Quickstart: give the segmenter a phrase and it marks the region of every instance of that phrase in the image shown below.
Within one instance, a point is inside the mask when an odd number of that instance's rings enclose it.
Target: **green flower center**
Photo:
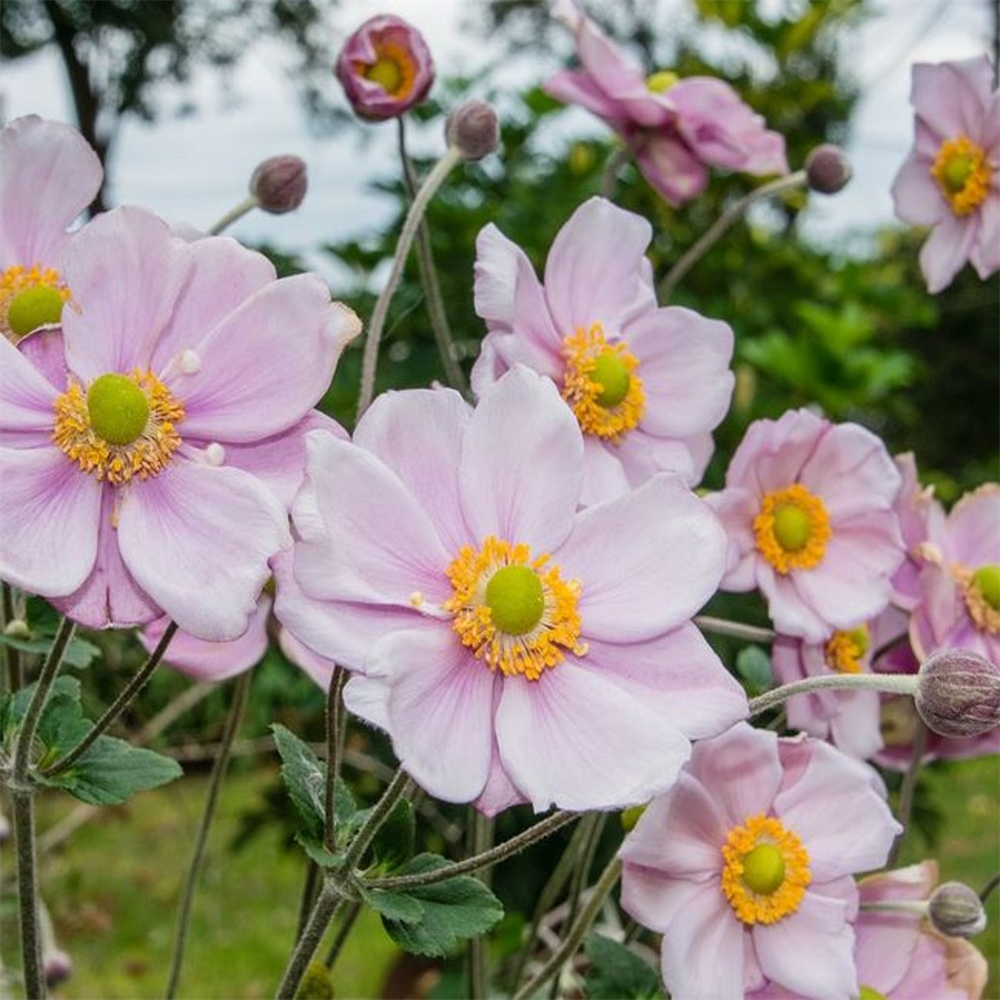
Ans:
[[[8,314],[8,324],[16,336],[22,337],[42,326],[60,322],[64,299],[57,288],[47,285],[40,285],[23,290],[15,295],[10,302]]]
[[[485,604],[490,610],[493,624],[495,628],[509,635],[521,635],[532,631],[541,620],[544,612],[544,595],[542,583],[537,573],[526,565],[510,565],[497,570],[490,578],[485,591]]]
[[[601,353],[595,358],[593,368],[589,375],[590,380],[601,387],[596,397],[597,403],[608,410],[618,405],[627,397],[631,382],[629,371],[619,352],[610,349]]]
[[[973,156],[958,154],[950,157],[941,169],[940,180],[947,190],[954,194],[958,194],[963,191],[970,176],[974,171],[976,164]]]
[[[987,564],[978,568],[972,575],[973,582],[988,605],[995,611],[1000,611],[1000,564]]]
[[[675,72],[668,70],[660,70],[648,76],[646,81],[647,89],[653,93],[662,93],[668,90],[676,84],[680,78]]]
[[[798,551],[805,547],[809,539],[811,523],[808,513],[796,504],[783,504],[778,507],[774,514],[774,521],[773,534],[779,545],[786,551]]]
[[[743,865],[742,880],[751,891],[759,895],[768,896],[776,892],[782,885],[785,879],[785,860],[782,851],[774,844],[766,842],[759,844],[742,858]]]
[[[145,394],[135,381],[116,373],[107,373],[98,377],[90,386],[87,393],[87,407],[91,428],[96,435],[111,445],[122,446],[131,444],[141,436],[149,420],[149,404]]]
[[[864,984],[860,984],[859,1000],[887,1000],[884,994],[870,986]]]
[[[378,84],[389,94],[395,94],[404,80],[404,75],[398,63],[393,58],[379,57],[365,72],[366,78]]]
[[[867,652],[870,646],[870,634],[867,625],[862,625],[848,631],[847,635],[855,647],[858,657],[864,656]]]

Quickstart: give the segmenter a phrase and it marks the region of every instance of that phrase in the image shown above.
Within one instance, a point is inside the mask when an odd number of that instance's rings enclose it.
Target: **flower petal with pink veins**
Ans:
[[[675,476],[663,473],[622,498],[585,509],[577,518],[572,533],[553,558],[565,579],[577,578],[583,586],[579,603],[582,637],[620,643],[651,639],[682,623],[702,607],[717,589],[725,566],[727,537],[714,513]]]
[[[487,817],[492,817],[512,806],[525,803],[526,799],[513,783],[504,768],[496,739],[494,737],[489,774],[484,790],[474,803],[475,807]]]
[[[304,643],[299,640],[286,627],[278,630],[278,644],[282,652],[290,662],[301,668],[322,690],[328,691],[330,686],[333,673],[337,665],[331,660],[317,654]]]
[[[85,474],[59,450],[49,445],[28,449],[0,448],[0,467],[4,471],[0,493],[0,578],[18,587],[45,597],[60,597],[73,592],[84,582],[94,565],[98,547],[98,529],[103,487],[96,479]]]
[[[350,714],[387,733],[391,727],[388,712],[389,688],[382,678],[371,678],[359,673],[353,673],[344,688],[343,693],[344,703]]]
[[[120,502],[119,541],[123,562],[135,580],[179,626],[196,637],[213,641],[228,641],[243,634],[257,605],[257,599],[270,574],[268,559],[291,543],[286,510],[262,482],[241,470],[176,460],[158,476],[124,492]]]
[[[581,671],[570,657],[532,682],[520,676],[506,677],[496,720],[497,737],[505,770],[539,813],[553,805],[574,810],[619,808],[644,801],[671,784],[690,752],[690,744],[683,735],[664,723],[657,713],[597,673]]]

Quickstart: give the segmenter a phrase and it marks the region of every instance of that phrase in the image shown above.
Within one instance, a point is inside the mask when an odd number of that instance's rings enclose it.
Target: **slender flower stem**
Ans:
[[[18,897],[22,963],[26,997],[43,999],[47,994],[41,954],[41,931],[39,923],[39,902],[33,791],[28,778],[32,747],[47,699],[59,671],[63,656],[75,629],[75,623],[68,618],[63,618],[38,679],[17,734],[14,749],[10,784],[13,802],[13,823],[16,842]]]
[[[750,700],[749,705],[749,716],[753,717],[796,695],[828,689],[857,689],[872,690],[890,694],[914,695],[918,682],[918,675],[888,674],[832,674],[807,678],[781,686]]]
[[[513,1000],[525,1000],[533,995],[554,975],[558,973],[575,952],[580,943],[599,913],[607,897],[613,889],[621,874],[621,863],[616,856],[607,866],[595,886],[586,904],[560,946],[532,979],[514,994]]]
[[[373,879],[365,883],[367,888],[403,890],[445,881],[455,876],[470,873],[501,861],[521,851],[578,818],[579,814],[565,811],[558,811],[523,832],[480,854],[444,868],[416,874]]]
[[[895,863],[902,848],[907,833],[912,810],[917,779],[926,747],[928,729],[921,719],[917,718],[910,760],[901,785],[898,819],[902,827],[891,848],[886,864],[889,868]]]
[[[367,819],[355,835],[348,848],[342,869],[351,874],[360,862],[368,846],[396,803],[406,792],[410,784],[410,778],[401,766],[395,774],[381,797],[372,809]]]
[[[603,171],[601,188],[602,196],[608,200],[612,200],[619,170],[631,159],[631,152],[628,148],[620,147],[609,157]]]
[[[1000,871],[988,881],[979,894],[980,901],[985,904],[985,903],[994,890],[1000,885]]]
[[[21,662],[20,651],[9,645],[5,645],[4,650],[6,659],[9,691],[15,692],[23,686],[23,672]],[[4,629],[12,621],[18,617],[13,587],[5,581],[0,581],[0,594],[2,594],[2,620]]]
[[[805,184],[807,179],[805,170],[800,170],[786,176],[778,178],[750,192],[728,207],[716,221],[680,259],[667,274],[658,289],[660,301],[668,301],[676,287],[691,269],[753,204],[787,189]]]
[[[468,383],[457,359],[434,261],[429,228],[425,219],[421,219],[417,234],[418,271],[424,288],[429,318],[448,384],[464,394],[468,391]],[[416,195],[417,185],[412,163],[407,153],[404,117],[397,117],[398,128],[398,141],[404,180],[411,203]]]
[[[168,646],[178,628],[177,624],[171,620],[153,652],[142,667],[103,714],[84,738],[70,751],[44,769],[43,773],[47,776],[58,774],[70,768],[118,718],[148,681],[165,654]]]
[[[327,878],[324,884],[305,929],[298,940],[276,995],[279,1000],[293,1000],[303,977],[311,961],[342,898],[341,893],[336,883]]]
[[[335,798],[336,782],[339,775],[345,712],[343,707],[341,694],[347,677],[347,671],[339,665],[334,669],[329,686],[326,705],[326,751],[327,763],[324,801],[325,813],[324,836],[324,847],[332,853],[336,851],[336,821]]]
[[[299,940],[305,928],[316,901],[322,874],[322,869],[314,860],[307,859],[305,879],[300,902],[295,941]]]
[[[860,911],[873,912],[891,912],[910,913],[922,917],[927,916],[929,909],[929,902],[925,900],[892,900],[877,902],[862,902],[859,907]]]
[[[471,1000],[486,1000],[488,993],[489,970],[488,963],[488,937],[482,934],[472,937],[469,948],[470,990]],[[469,806],[470,817],[469,837],[473,856],[483,853],[492,846],[494,827],[492,820],[480,813],[474,806]],[[490,872],[487,868],[479,876],[488,887],[490,881]]]
[[[193,853],[184,886],[178,916],[177,931],[165,997],[170,1000],[175,996],[183,966],[190,916],[207,839],[230,758],[230,752],[243,717],[250,685],[251,673],[247,671],[237,677],[229,713],[222,738],[222,748],[213,765],[204,809],[197,834]]]
[[[705,615],[699,615],[693,619],[695,624],[703,630],[726,636],[743,639],[754,642],[768,643],[772,642],[775,636],[775,630],[753,626]]]
[[[363,903],[359,900],[350,903],[344,913],[343,918],[327,954],[325,961],[328,971],[332,970],[353,927],[363,908]]]
[[[239,203],[217,220],[208,230],[209,235],[219,235],[232,224],[259,206],[259,200],[255,195],[251,195]]]
[[[375,305],[369,326],[362,359],[362,371],[357,414],[359,419],[373,400],[379,346],[388,311],[389,304],[402,275],[404,265],[421,220],[431,199],[455,165],[463,158],[456,146],[450,146],[444,155],[428,174],[410,207],[399,238],[389,278]]]

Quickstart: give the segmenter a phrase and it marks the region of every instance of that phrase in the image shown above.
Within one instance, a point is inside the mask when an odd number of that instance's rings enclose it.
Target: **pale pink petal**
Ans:
[[[5,448],[44,447],[50,443],[54,422],[53,404],[58,395],[57,390],[31,362],[6,337],[0,337],[0,440]]]
[[[747,490],[740,487],[733,487],[707,496],[706,501],[717,514],[727,535],[728,543],[726,572],[721,584],[722,590],[742,592],[754,589],[757,585],[756,568],[758,561],[755,536],[752,528],[753,520],[759,509],[759,499]]]
[[[505,770],[539,813],[553,805],[571,810],[619,808],[646,800],[671,785],[691,750],[686,738],[663,721],[653,710],[597,673],[579,670],[569,656],[563,663],[545,671],[536,682],[517,675],[504,679],[503,692],[496,718],[497,737]]]
[[[896,216],[903,221],[920,226],[932,226],[943,220],[951,211],[930,172],[930,165],[925,158],[912,154],[903,164],[896,176],[891,189]]]
[[[624,109],[620,102],[608,96],[590,75],[584,72],[569,70],[564,70],[555,74],[542,84],[543,91],[562,103],[579,105],[605,121],[614,129],[624,124]]]
[[[622,496],[630,492],[629,478],[614,446],[609,445],[599,438],[592,435],[584,435],[584,464],[583,481],[580,497],[580,507],[586,507]]]
[[[1000,484],[986,483],[961,498],[951,510],[947,521],[948,543],[948,557],[974,570],[985,564],[1000,563]]]
[[[648,433],[640,426],[626,436],[618,445],[604,443],[604,447],[618,457],[631,488],[637,487],[656,474],[662,472],[675,473],[686,485],[691,486],[695,480],[697,471],[694,457],[689,446],[690,439],[663,437]]]
[[[921,249],[919,257],[921,269],[930,293],[935,294],[947,287],[968,259],[976,237],[978,222],[976,216],[960,217],[948,214],[933,230]]]
[[[993,90],[991,65],[988,57],[983,55],[970,59],[937,64],[917,63],[912,68],[911,102],[918,117],[943,138],[950,138],[959,133],[976,135]]]
[[[651,226],[645,218],[619,208],[606,199],[594,197],[580,206],[561,229],[549,251],[545,271],[545,293],[556,327],[565,336],[600,322],[606,335],[616,338],[630,322],[656,307],[655,293],[648,284],[642,264],[652,236]]]
[[[181,628],[199,638],[215,641],[235,639],[246,630],[260,593],[271,574],[266,560],[291,543],[285,508],[260,481],[238,469],[176,461],[157,476],[123,493],[118,531],[122,558],[131,576]]]
[[[388,732],[390,725],[388,709],[389,686],[383,678],[369,677],[359,673],[353,673],[344,688],[343,693],[344,704],[350,713],[363,721],[384,732]]]
[[[17,344],[18,350],[28,358],[36,369],[42,373],[52,386],[60,392],[66,390],[68,371],[65,358],[65,348],[61,326],[46,326],[37,329],[19,340]]]
[[[666,874],[658,868],[634,863],[626,858],[623,862],[621,885],[621,905],[626,912],[646,928],[661,933],[669,926],[674,917],[686,907],[690,899],[709,886],[723,899],[718,875],[707,872],[696,878],[677,878]]]
[[[976,1000],[984,996],[989,974],[987,959],[968,940],[949,938],[930,933],[920,934],[910,965],[905,974],[892,991],[892,1000],[926,1000],[932,996],[935,1000]]]
[[[979,233],[970,253],[970,260],[981,279],[985,280],[1000,269],[1000,193],[996,189],[996,182],[994,182],[994,189],[979,209]],[[996,115],[1000,119],[1000,110]]]
[[[0,578],[18,587],[45,597],[60,597],[71,593],[81,585],[93,567],[97,555],[98,529],[103,487],[96,479],[84,473],[59,450],[49,445],[28,449],[0,448],[0,467],[3,471],[0,493]]]
[[[295,574],[301,586],[313,598],[364,601],[410,607],[415,594],[436,604],[447,600],[453,592],[444,572],[457,553],[447,551],[423,505],[393,472],[368,451],[323,432],[307,434],[307,478],[293,505],[293,521],[302,541],[296,545]]]
[[[66,257],[65,277],[77,309],[64,309],[63,326],[68,367],[87,383],[107,372],[126,373],[137,367],[146,370],[150,365],[156,340],[167,325],[190,274],[193,260],[189,246],[173,236],[166,223],[141,209],[126,207],[100,214],[75,236]]]
[[[334,661],[317,654],[310,648],[300,641],[286,627],[278,630],[278,646],[289,661],[299,667],[324,691],[328,692],[333,672],[336,668]]]
[[[639,167],[644,176],[669,204],[678,207],[698,196],[708,185],[708,171],[702,162],[676,135],[669,131],[661,135],[642,136],[631,144]]]
[[[878,694],[872,691],[841,692],[838,701],[841,710],[830,722],[831,741],[843,752],[858,759],[869,759],[874,757],[884,746],[880,728],[881,720],[881,700]]]
[[[570,530],[581,489],[583,440],[576,419],[560,397],[553,383],[521,365],[509,372],[479,402],[465,435],[460,474],[462,508],[474,538],[480,540],[490,535],[513,542],[528,544],[536,555],[551,552],[563,542]]]
[[[490,770],[493,740],[493,711],[494,687],[500,677],[482,663],[476,661],[448,627],[438,629],[394,633],[378,643],[371,653],[372,672],[385,676],[389,687],[387,706],[394,751],[402,765],[419,785],[436,797],[448,802],[469,802],[483,793]]]
[[[383,462],[421,502],[446,550],[455,556],[470,537],[459,502],[459,465],[463,437],[473,411],[457,392],[449,389],[382,393],[370,406],[357,426],[354,436],[355,445],[370,452]]]
[[[579,604],[583,636],[614,643],[650,639],[680,624],[703,606],[716,590],[725,567],[726,537],[717,518],[708,506],[688,489],[678,477],[665,474],[655,477],[629,495],[591,507],[581,513],[566,544],[553,556],[565,579],[579,579],[583,588]]]
[[[499,750],[499,746],[494,736],[489,775],[483,791],[474,803],[475,807],[487,817],[492,817],[512,806],[524,803],[528,801],[512,782],[503,765]]]

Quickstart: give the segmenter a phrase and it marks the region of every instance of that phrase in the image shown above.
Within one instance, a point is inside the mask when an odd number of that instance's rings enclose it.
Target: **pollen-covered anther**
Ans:
[[[1000,634],[1000,564],[986,564],[973,571],[959,565],[952,566],[952,573],[962,592],[969,615],[976,627],[980,630],[995,636]]]
[[[786,827],[776,818],[757,815],[746,819],[744,823],[731,829],[722,848],[724,863],[721,879],[722,891],[738,919],[747,924],[772,924],[796,911],[811,880],[808,853],[797,835]]]
[[[130,374],[106,373],[93,381],[85,392],[80,384],[71,375],[67,389],[53,403],[55,418],[52,441],[84,472],[116,485],[126,483],[135,476],[145,480],[160,473],[182,441],[175,427],[184,417],[184,408],[152,372],[135,369]]]
[[[638,374],[639,362],[623,341],[608,343],[600,323],[594,323],[588,328],[581,328],[563,340],[566,365],[561,393],[573,410],[583,432],[617,443],[641,422],[645,409],[644,385]]]
[[[579,641],[580,619],[577,609],[581,587],[578,581],[563,581],[558,567],[548,565],[549,555],[532,558],[528,545],[510,543],[488,535],[480,549],[465,545],[447,569],[454,595],[442,607],[453,615],[452,625],[463,644],[492,669],[498,669],[506,675],[521,674],[529,680],[537,680],[545,670],[561,663],[568,651],[578,656],[586,655],[587,646]]]
[[[207,463],[212,466],[218,467],[224,464],[226,457],[226,452],[225,447],[217,442],[212,442],[205,448],[205,458]]]
[[[931,168],[931,173],[942,195],[955,215],[960,217],[970,214],[985,201],[989,193],[994,168],[989,164],[984,148],[964,134],[943,142]]]
[[[753,522],[757,549],[768,563],[782,576],[793,570],[810,569],[818,565],[824,558],[827,544],[832,534],[828,514],[822,500],[800,483],[794,483],[787,488],[770,491],[764,496],[760,509]]]
[[[0,273],[0,330],[7,339],[16,342],[39,327],[59,323],[64,304],[71,299],[70,291],[63,282],[58,271],[38,265],[28,268],[15,264]]]

